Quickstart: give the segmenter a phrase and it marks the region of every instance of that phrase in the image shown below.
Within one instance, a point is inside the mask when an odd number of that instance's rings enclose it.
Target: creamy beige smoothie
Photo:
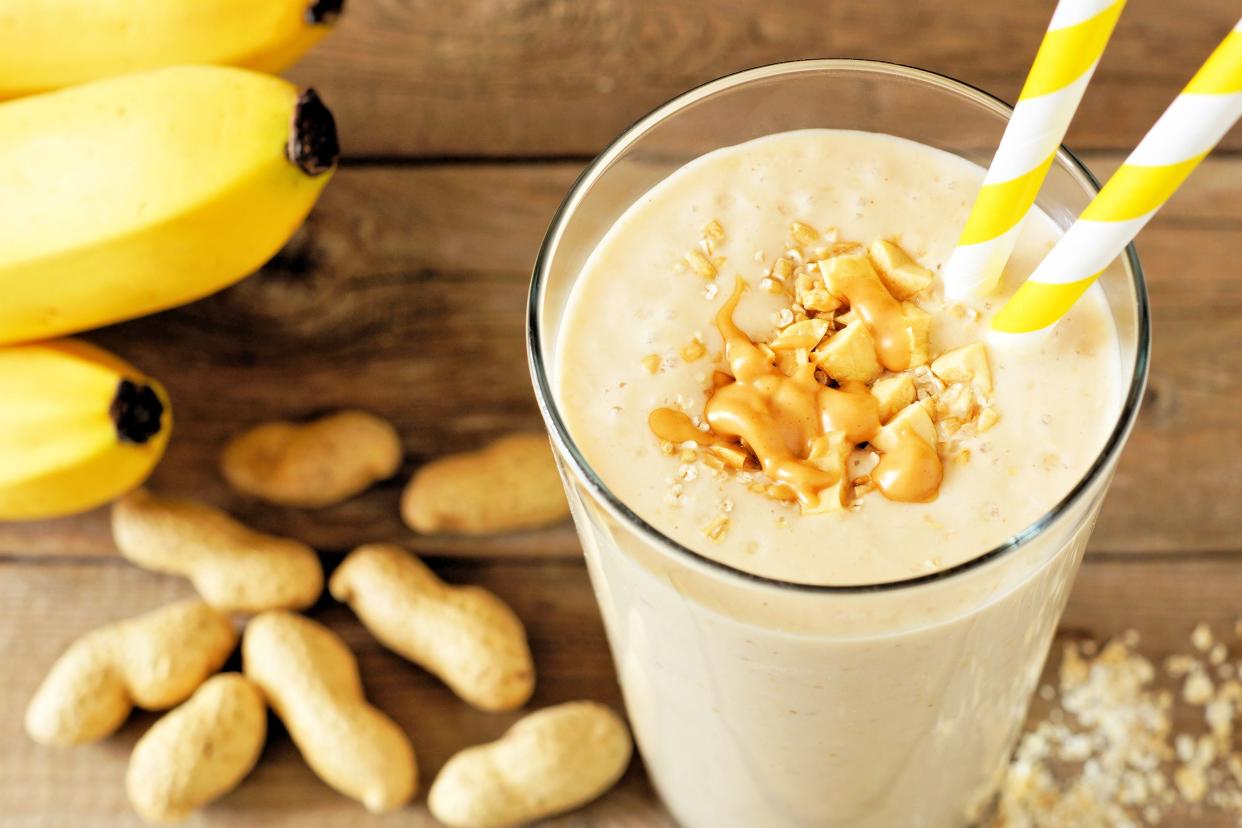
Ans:
[[[603,483],[644,522],[700,556],[750,574],[791,584],[858,587],[933,575],[982,556],[1038,521],[1082,480],[1116,424],[1122,394],[1117,336],[1103,294],[1094,288],[1049,334],[1022,338],[989,336],[987,320],[1057,240],[1059,228],[1038,210],[1028,217],[1001,286],[995,295],[959,303],[945,300],[939,275],[970,209],[983,170],[954,155],[889,135],[837,130],[804,130],[773,135],[700,156],[647,192],[605,234],[575,281],[556,348],[551,380],[570,435]],[[640,747],[663,798],[686,826],[962,826],[979,817],[995,787],[1094,518],[1094,507],[999,562],[913,590],[843,595],[826,608],[805,591],[777,585],[748,586],[670,567],[645,543],[623,533],[570,493]]]
[[[1061,235],[1054,224],[1040,214],[1027,220],[1000,293],[984,300],[949,306],[935,276],[951,251],[980,182],[981,170],[956,156],[889,136],[827,130],[784,133],[712,153],[689,164],[651,191],[624,215],[596,249],[574,289],[556,372],[566,422],[587,459],[613,491],[645,520],[683,545],[743,570],[782,580],[819,584],[870,584],[896,580],[955,565],[1003,542],[1047,511],[1082,477],[1112,428],[1120,398],[1119,357],[1109,312],[1098,291],[1077,305],[1048,338],[987,338],[987,319]],[[972,343],[984,343],[992,379],[981,398],[996,420],[981,434],[975,411],[957,419],[970,428],[950,434],[939,417],[944,480],[934,500],[913,504],[890,500],[877,491],[853,500],[854,508],[811,514],[750,490],[759,474],[725,474],[669,451],[648,425],[651,411],[672,407],[702,420],[716,370],[728,370],[715,316],[732,294],[739,276],[748,283],[732,317],[753,342],[770,343],[795,310],[786,291],[771,290],[782,266],[798,268],[822,283],[816,252],[892,241],[934,276],[928,287],[909,298],[930,315],[929,357]],[[939,391],[926,359],[902,372],[919,391]],[[790,235],[795,221],[813,233],[802,245]],[[717,272],[711,279],[697,274],[696,260]],[[852,460],[865,464],[869,452],[860,450]],[[703,233],[710,221],[718,240]]]

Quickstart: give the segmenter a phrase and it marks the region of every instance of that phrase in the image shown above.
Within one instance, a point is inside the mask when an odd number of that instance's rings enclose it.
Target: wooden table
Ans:
[[[588,696],[619,705],[615,676],[570,527],[486,540],[415,537],[397,520],[397,494],[412,469],[439,453],[473,447],[496,433],[540,425],[527,379],[521,316],[533,256],[550,217],[575,175],[603,143],[650,107],[693,84],[749,65],[810,56],[878,57],[946,72],[1013,99],[1050,12],[1052,1],[1006,4],[725,0],[472,0],[352,0],[337,32],[290,74],[317,87],[338,116],[347,158],[304,230],[262,273],[201,303],[90,335],[165,381],[177,408],[177,434],[151,485],[220,504],[256,526],[313,542],[330,565],[356,543],[393,539],[431,556],[445,578],[487,585],[512,603],[529,625],[540,676],[535,706]],[[1242,132],[1237,131],[1143,235],[1140,246],[1155,310],[1155,354],[1148,397],[1107,503],[1063,625],[1062,635],[1105,637],[1134,626],[1153,657],[1180,648],[1193,623],[1206,620],[1224,632],[1242,612],[1242,416],[1242,281],[1236,273],[1242,249]],[[115,556],[103,512],[61,521],[0,527],[0,822],[7,826],[134,826],[122,785],[128,750],[154,717],[138,715],[112,740],[71,751],[33,746],[21,732],[22,709],[50,664],[68,642],[87,629],[191,593],[185,582],[138,571]],[[373,409],[400,425],[408,457],[400,476],[348,504],[319,512],[286,511],[250,503],[228,492],[213,465],[223,440],[250,423],[348,406]],[[1069,137],[1098,175],[1109,173],[1237,16],[1232,0],[1132,0]],[[413,735],[427,780],[456,748],[497,736],[515,717],[472,712],[421,671],[380,649],[343,608],[325,599],[312,613],[342,632],[359,656],[369,696]],[[195,825],[433,825],[423,806],[376,818],[318,783],[277,728],[256,771],[239,790],[194,818]],[[637,762],[618,789],[585,810],[549,824],[563,826],[670,826]]]

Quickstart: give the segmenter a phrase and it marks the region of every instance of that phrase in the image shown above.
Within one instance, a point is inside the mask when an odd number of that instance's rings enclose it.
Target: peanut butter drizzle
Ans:
[[[697,428],[689,416],[682,411],[672,408],[657,408],[650,413],[648,423],[651,430],[661,441],[679,444],[686,442],[695,442],[701,445],[711,445],[720,442],[712,435]]]
[[[890,500],[905,502],[929,502],[937,496],[943,477],[942,464],[935,448],[909,428],[899,431],[897,444],[883,456],[871,475],[878,488]]]
[[[837,506],[823,497],[848,498],[845,481],[850,450],[872,440],[881,428],[878,403],[865,382],[847,381],[834,389],[816,379],[817,366],[810,362],[779,367],[771,349],[757,346],[732,320],[746,284],[739,276],[733,293],[717,314],[715,324],[725,343],[725,356],[731,373],[714,370],[704,414],[708,429],[699,428],[684,411],[660,407],[649,414],[649,427],[661,441],[677,444],[692,442],[704,447],[729,447],[750,452],[773,483],[766,491],[771,497],[800,502],[806,514]],[[844,267],[833,275],[833,290],[855,310],[873,336],[879,363],[891,372],[902,372],[911,366],[913,343],[905,310],[885,286],[864,253],[859,267]],[[944,471],[937,449],[909,428],[902,428],[891,451],[884,453],[869,477],[888,500],[925,503],[937,498]]]
[[[911,349],[904,312],[900,304],[883,284],[868,261],[863,259],[864,267],[856,271],[852,271],[836,286],[845,296],[851,308],[856,311],[875,339],[877,356],[882,366],[889,371],[898,372],[909,369],[911,360]]]
[[[733,294],[716,316],[716,325],[725,342],[725,354],[735,381],[716,389],[705,407],[705,419],[715,434],[740,439],[754,452],[764,472],[780,487],[787,487],[806,508],[818,508],[821,494],[837,485],[844,474],[845,458],[852,445],[872,438],[879,427],[877,403],[863,384],[850,384],[840,389],[827,388],[815,379],[815,366],[809,363],[798,367],[789,377],[733,323],[733,315],[746,285],[739,277]]]

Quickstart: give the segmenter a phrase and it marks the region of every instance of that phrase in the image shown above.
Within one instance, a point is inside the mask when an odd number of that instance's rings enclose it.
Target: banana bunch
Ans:
[[[232,67],[197,66],[169,68],[97,81],[72,88],[0,104],[0,238],[0,346],[79,331],[161,310],[206,296],[253,272],[275,253],[303,221],[332,172],[339,151],[332,116],[313,91],[304,92],[278,78]]]
[[[162,387],[110,353],[75,339],[0,348],[0,521],[57,516],[83,510],[109,501],[141,483],[162,456],[172,428],[171,408]]]
[[[332,115],[315,93],[250,68],[216,65],[160,66],[187,61],[281,69],[323,35],[342,0],[0,0],[0,98],[53,89],[0,104],[0,520],[40,518],[81,511],[107,501],[142,482],[162,455],[171,427],[171,409],[162,388],[119,359],[82,342],[52,339],[194,301],[238,281],[264,264],[303,222],[335,168],[340,153]]]
[[[0,100],[47,91],[108,76],[130,73],[176,64],[226,64],[270,72],[282,72],[325,35],[340,12],[344,0],[4,0],[0,5]]]

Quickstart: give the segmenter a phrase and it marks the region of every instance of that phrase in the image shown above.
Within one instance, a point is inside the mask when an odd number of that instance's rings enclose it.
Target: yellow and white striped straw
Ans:
[[[1125,4],[1125,0],[1060,0],[1057,6],[958,243],[945,267],[945,293],[954,298],[985,294],[995,287],[1014,247],[1022,220],[1033,204],[1073,116]]]
[[[1022,333],[1040,330],[1059,320],[1135,236],[1242,115],[1242,21],[1239,21],[1060,241],[992,320],[992,329],[1006,333]]]

